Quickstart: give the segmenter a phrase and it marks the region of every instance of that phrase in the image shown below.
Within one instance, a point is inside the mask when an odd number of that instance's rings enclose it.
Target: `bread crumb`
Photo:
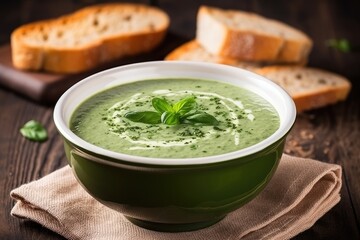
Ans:
[[[329,153],[330,149],[330,147],[329,149],[328,147],[324,149],[323,152],[323,153],[327,155]]]
[[[300,133],[301,138],[306,139],[313,139],[314,137],[314,135],[308,131],[306,130],[302,130]]]

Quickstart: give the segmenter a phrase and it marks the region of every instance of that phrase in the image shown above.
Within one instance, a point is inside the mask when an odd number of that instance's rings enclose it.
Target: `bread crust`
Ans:
[[[240,60],[249,61],[261,61],[276,60],[284,41],[280,38],[277,38],[272,36],[257,34],[259,33],[248,31],[243,31],[239,32],[235,30],[229,29],[224,39],[224,43],[222,47],[218,53],[220,56],[227,57],[235,58]]]
[[[188,52],[190,52],[197,48],[197,44],[196,40],[191,40],[179,46],[173,50],[168,54],[166,55],[165,60],[177,60],[181,59],[184,54]]]
[[[13,65],[17,68],[25,70],[42,70],[59,73],[76,73],[89,70],[105,62],[130,55],[133,55],[149,51],[159,45],[164,38],[169,25],[169,19],[166,13],[159,9],[139,4],[118,4],[114,3],[97,5],[81,9],[74,13],[57,18],[28,24],[18,27],[11,35],[11,41]],[[105,35],[79,44],[69,46],[52,44],[42,44],[30,43],[24,40],[24,36],[30,33],[39,34],[46,34],[47,29],[51,28],[55,28],[64,24],[77,23],[82,21],[92,15],[99,14],[100,11],[106,12],[115,11],[120,11],[129,12],[129,16],[132,14],[142,14],[142,12],[149,12],[161,20],[145,29],[134,31],[124,32]]]
[[[277,83],[287,91],[294,101],[298,112],[302,112],[304,111],[322,107],[342,101],[346,99],[351,89],[351,82],[343,76],[320,69],[305,67],[270,66],[258,69],[255,72]],[[307,88],[306,91],[290,91],[288,86],[296,80],[291,78],[291,76],[288,76],[288,84],[283,82],[279,84],[280,80],[273,74],[282,73],[286,75],[290,73],[304,73],[304,75],[309,74],[315,78],[315,74],[320,79],[324,79],[324,83],[316,86],[314,80],[307,80],[306,84]],[[326,81],[330,76],[334,81]]]
[[[168,54],[165,58],[165,60],[179,60],[200,61],[204,61],[222,64],[224,64],[236,66],[241,65],[241,64],[242,63],[235,59],[228,58],[224,58],[220,56],[215,56],[210,53],[206,52],[206,50],[202,48],[202,46],[195,40],[191,40],[181,45]],[[201,56],[188,56],[189,59],[184,59],[185,54],[186,55],[190,55],[196,51],[201,52]],[[255,63],[254,62],[254,67],[259,64]],[[253,65],[250,62],[249,65]]]
[[[292,63],[297,62],[307,62],[307,60],[313,45],[311,40],[306,41],[287,39],[289,40],[284,41],[284,43],[277,57],[278,62],[288,62]]]

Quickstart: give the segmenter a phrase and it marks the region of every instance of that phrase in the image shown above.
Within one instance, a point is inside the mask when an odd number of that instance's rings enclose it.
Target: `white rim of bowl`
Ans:
[[[151,62],[136,63],[113,68],[94,74],[78,82],[68,89],[59,99],[55,106],[53,115],[55,124],[58,130],[65,139],[76,145],[93,153],[121,161],[125,161],[135,163],[154,165],[184,165],[207,164],[226,161],[250,155],[262,150],[281,139],[289,132],[295,121],[296,115],[296,110],[294,102],[287,92],[278,85],[262,76],[240,68],[220,64],[199,62],[181,61],[149,61]],[[272,88],[280,96],[279,101],[282,101],[284,109],[274,106],[278,112],[280,119],[280,126],[278,130],[269,137],[259,143],[243,149],[219,155],[193,158],[163,158],[145,157],[126,154],[111,151],[89,143],[74,134],[69,128],[64,118],[63,110],[68,103],[67,100],[72,93],[83,86],[92,79],[100,78],[114,72],[124,71],[147,67],[160,67],[179,67],[180,70],[187,67],[198,68],[206,68],[216,71],[224,71],[235,74],[244,75],[249,79],[255,79],[262,84]],[[181,76],[173,76],[173,79],[177,77],[181,78]],[[92,92],[89,97],[97,92]],[[136,80],[145,80],[144,78]],[[279,110],[284,112],[281,114]],[[105,87],[100,90],[106,89]],[[203,79],[207,79],[205,76]]]

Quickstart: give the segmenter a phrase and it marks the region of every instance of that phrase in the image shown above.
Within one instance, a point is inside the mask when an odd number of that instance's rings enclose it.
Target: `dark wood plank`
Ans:
[[[15,95],[0,89],[0,108],[4,112],[0,116],[0,123],[3,128],[0,137],[0,168],[1,176],[0,183],[2,187],[0,203],[2,207],[0,217],[0,236],[7,236],[11,239],[25,239],[25,236],[31,236],[37,239],[46,239],[41,232],[49,232],[38,226],[35,228],[25,226],[30,224],[24,224],[17,219],[10,217],[10,211],[14,203],[10,199],[9,194],[12,189],[20,185],[44,176],[66,164],[62,143],[60,138],[55,129],[52,118],[52,108],[38,106],[37,104],[29,102]],[[49,131],[49,137],[48,141],[42,144],[26,140],[19,134],[19,129],[24,123],[30,119],[34,119],[43,123]]]

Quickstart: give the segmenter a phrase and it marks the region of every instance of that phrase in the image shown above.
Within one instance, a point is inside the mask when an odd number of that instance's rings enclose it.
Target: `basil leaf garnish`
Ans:
[[[130,111],[125,114],[124,117],[134,122],[138,122],[150,124],[156,124],[161,122],[161,114],[157,112],[151,111]]]
[[[33,120],[31,120],[24,124],[24,126],[20,129],[20,133],[26,138],[33,141],[42,142],[46,140],[47,140],[48,136],[47,131],[42,125],[42,124],[37,121]]]
[[[164,99],[158,98],[153,98],[152,101],[152,105],[155,109],[157,111],[160,113],[167,112],[172,112],[173,110],[172,106]]]
[[[175,112],[181,114],[179,115],[183,115],[189,112],[194,109],[196,109],[197,105],[197,104],[194,97],[190,97],[183,99],[178,102],[175,105],[174,103],[173,109]]]
[[[184,119],[184,122],[189,123],[207,125],[211,125],[215,126],[219,124],[219,123],[216,118],[209,114],[204,112],[197,112],[193,114],[188,116]]]
[[[152,98],[152,105],[157,112],[151,111],[132,111],[128,112],[123,116],[130,120],[136,122],[151,124],[163,123],[169,125],[176,125],[182,123],[191,124],[216,125],[219,123],[214,116],[204,112],[197,111],[197,104],[194,96],[183,99],[172,105],[165,99],[159,98]]]
[[[161,116],[161,122],[166,124],[169,125],[176,125],[180,123],[180,117],[178,113],[168,112],[163,112],[163,114]]]

